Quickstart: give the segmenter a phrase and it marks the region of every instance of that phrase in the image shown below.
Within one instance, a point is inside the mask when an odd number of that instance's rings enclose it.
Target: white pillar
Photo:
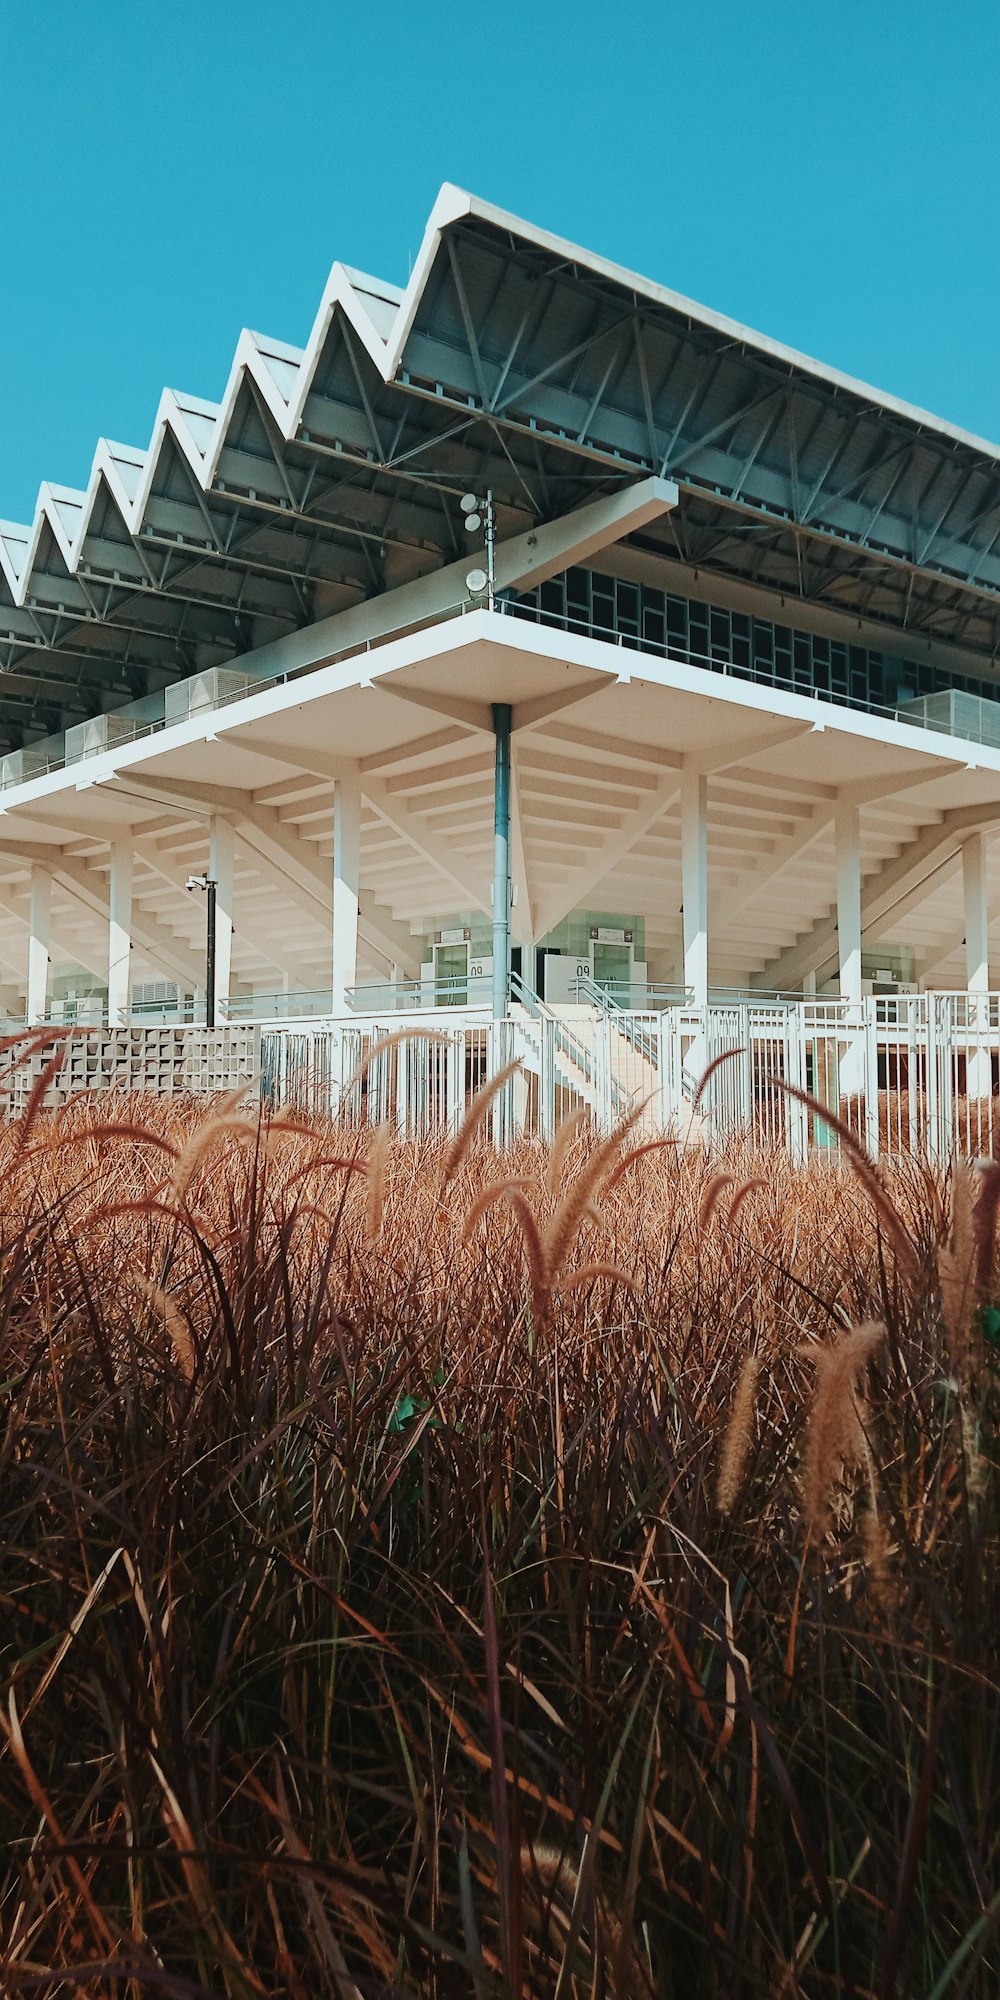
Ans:
[[[707,779],[699,773],[684,771],[681,784],[681,829],[684,963],[684,983],[690,989],[695,1006],[706,1006],[708,995],[708,856]]]
[[[984,833],[978,832],[971,835],[963,845],[962,856],[967,988],[969,992],[989,992],[989,963],[988,909],[986,875],[986,846]]]
[[[986,838],[982,832],[975,832],[963,844],[962,863],[967,989],[970,995],[988,996],[990,983],[989,954],[989,919],[986,870]],[[966,1051],[966,1087],[969,1098],[984,1099],[992,1097],[992,1040],[989,1030],[989,1001],[978,997],[971,1000],[968,1011],[968,1045]]]
[[[336,782],[334,801],[334,840],[332,1013],[343,1016],[348,1010],[347,994],[356,984],[360,871],[360,837],[361,795],[357,776],[352,776]]]
[[[110,863],[109,910],[108,1007],[109,1027],[127,1023],[130,1008],[132,900],[133,890],[133,847],[130,834],[117,840],[111,846]]]
[[[51,893],[51,875],[43,865],[34,864],[30,872],[28,967],[26,1019],[29,1025],[45,1021],[48,1013],[48,1000]]]
[[[860,817],[858,808],[853,804],[838,801],[835,811],[836,870],[837,882],[837,915],[841,996],[853,1007],[859,1007],[861,1000],[861,904]]]
[[[232,940],[233,936],[235,835],[232,823],[220,815],[213,815],[210,824],[210,844],[209,875],[216,883],[215,998],[216,1021],[220,1023],[228,1018],[231,992]]]

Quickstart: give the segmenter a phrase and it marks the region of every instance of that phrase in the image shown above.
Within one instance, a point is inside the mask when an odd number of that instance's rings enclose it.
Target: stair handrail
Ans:
[[[614,1025],[641,1058],[655,1070],[659,1070],[659,1051],[656,1037],[651,1036],[640,1027],[634,1014],[621,1006],[619,1001],[587,975],[581,975],[575,982],[578,997],[599,1008],[604,1014],[614,1017]]]
[[[589,1084],[593,1084],[593,1061],[591,1051],[567,1026],[554,1009],[547,1005],[523,977],[512,969],[510,976],[511,996],[538,1020],[551,1022],[557,1048],[575,1064]]]

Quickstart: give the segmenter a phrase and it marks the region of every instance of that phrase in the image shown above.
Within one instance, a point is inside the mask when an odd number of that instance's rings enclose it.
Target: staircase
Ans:
[[[587,977],[576,983],[581,999],[587,1002],[600,1026],[622,1114],[642,1105],[637,1129],[647,1135],[660,1134],[671,1120],[683,1143],[706,1140],[710,1125],[707,1103],[695,1104],[707,1058],[702,1018],[691,1010],[642,1012],[627,1011],[607,992]]]
[[[569,1111],[582,1104],[595,1116],[600,1115],[599,1094],[595,1072],[592,1021],[588,1010],[581,1010],[581,1019],[571,1024],[551,1007],[517,974],[511,973],[511,1014],[518,1025],[523,1042],[526,1067],[537,1077],[542,1098],[551,1097],[551,1123],[556,1123],[556,1091],[570,1101],[563,1107]],[[546,1054],[550,1048],[552,1076],[547,1075]]]

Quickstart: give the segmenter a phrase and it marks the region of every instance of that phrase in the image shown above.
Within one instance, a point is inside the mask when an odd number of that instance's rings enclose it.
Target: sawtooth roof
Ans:
[[[0,749],[134,699],[455,560],[464,551],[459,495],[492,484],[501,535],[514,534],[652,472],[678,483],[679,507],[636,539],[649,560],[700,572],[699,593],[710,597],[713,574],[778,593],[790,624],[819,609],[886,627],[885,647],[988,676],[1000,657],[1000,453],[996,447],[446,185],[434,206],[410,280],[403,290],[335,262],[306,347],[243,331],[220,402],[164,390],[147,448],[99,441],[85,492],[43,483],[31,525],[0,523]]]

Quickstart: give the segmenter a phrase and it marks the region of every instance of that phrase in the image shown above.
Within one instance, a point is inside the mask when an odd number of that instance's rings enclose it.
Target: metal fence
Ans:
[[[447,1007],[340,1021],[303,1019],[251,1026],[43,1030],[7,1048],[0,1109],[20,1110],[56,1052],[60,1070],[47,1079],[46,1102],[52,1106],[85,1089],[217,1092],[256,1078],[265,1101],[366,1126],[388,1122],[403,1135],[419,1137],[456,1131],[473,1096],[509,1064],[515,1067],[491,1100],[485,1131],[500,1146],[525,1133],[551,1137],[565,1116],[582,1109],[605,1132],[632,1112],[638,1133],[724,1144],[737,1137],[785,1147],[794,1159],[840,1150],[845,1126],[872,1155],[1000,1156],[1000,995],[960,993],[876,997],[853,1008],[838,1000],[746,1001],[640,1012],[594,1007],[565,1018],[534,1000],[495,1022],[481,1009]]]
[[[519,1067],[493,1100],[486,1129],[500,1145],[522,1132],[550,1137],[566,1114],[582,1108],[603,1132],[634,1111],[638,1130],[721,1145],[741,1135],[756,1143],[781,1145],[795,1158],[839,1150],[845,1125],[872,1154],[895,1157],[920,1151],[934,1158],[1000,1153],[1000,996],[959,993],[874,998],[855,1008],[837,1000],[669,1008],[645,1014],[612,1009],[564,1023],[549,1011],[538,1017],[525,1011],[495,1023],[478,1011],[450,1009],[350,1023],[297,1023],[261,1029],[263,1091],[272,1100],[366,1124],[389,1120],[399,1132],[419,1136],[456,1129],[473,1094],[509,1062]]]

